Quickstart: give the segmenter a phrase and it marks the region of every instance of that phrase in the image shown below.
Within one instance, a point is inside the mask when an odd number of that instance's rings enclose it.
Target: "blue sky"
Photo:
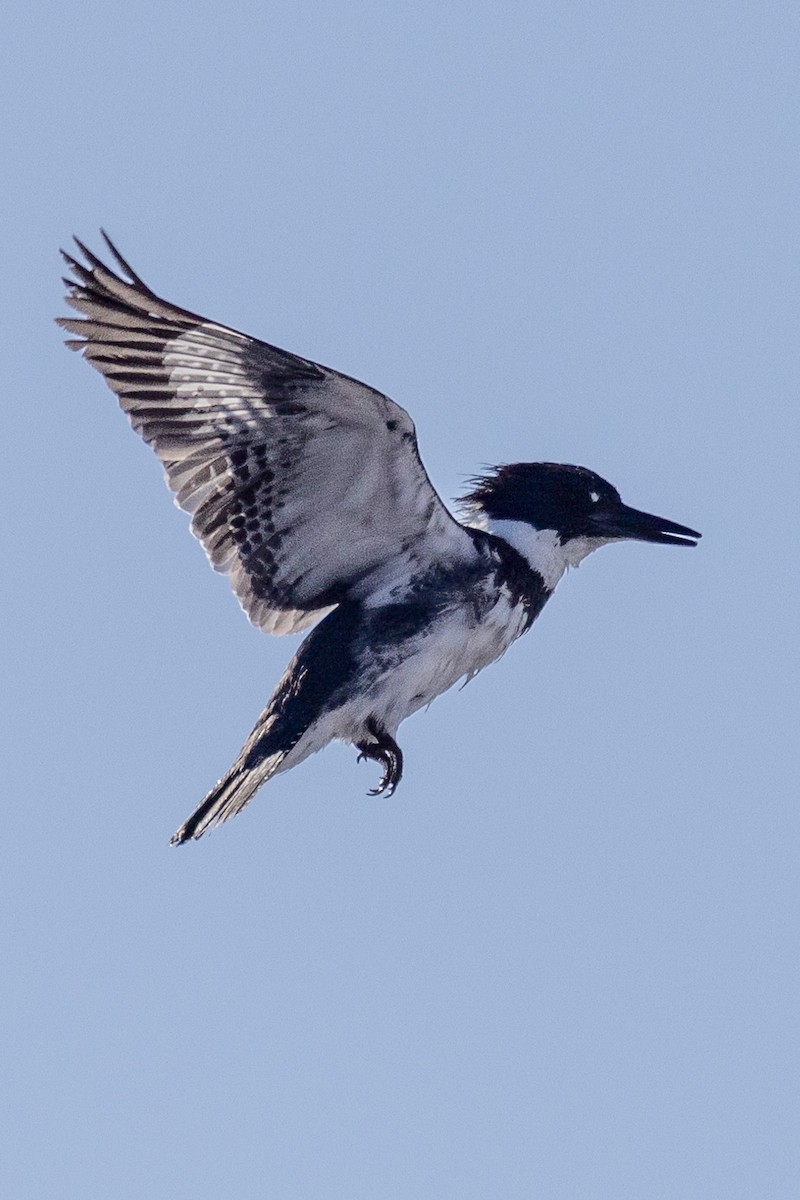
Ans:
[[[110,1197],[528,1200],[728,1200],[798,1194],[797,616],[798,168],[797,9],[787,4],[363,5],[32,5],[14,15],[2,53],[5,389],[5,814],[3,874],[4,1194],[19,1200]],[[612,480],[627,502],[702,530],[698,550],[614,545],[569,575],[529,636],[495,666],[402,727],[407,775],[391,801],[366,798],[376,772],[337,746],[266,786],[245,814],[196,845],[170,851],[167,838],[236,754],[296,643],[253,631],[172,506],[156,462],[131,432],[99,377],[63,348],[51,318],[62,309],[57,250],[74,232],[96,246],[101,223],[149,284],[168,298],[373,383],[412,411],[428,472],[446,499],[483,463],[537,458],[584,464]]]

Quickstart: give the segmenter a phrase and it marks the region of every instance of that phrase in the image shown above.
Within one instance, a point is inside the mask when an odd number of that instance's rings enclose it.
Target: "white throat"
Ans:
[[[552,591],[568,567],[576,567],[591,552],[615,539],[596,537],[575,537],[562,544],[555,530],[538,530],[525,521],[499,519],[493,520],[483,517],[480,522],[480,527],[505,540],[526,559],[530,567],[541,574],[546,587]]]

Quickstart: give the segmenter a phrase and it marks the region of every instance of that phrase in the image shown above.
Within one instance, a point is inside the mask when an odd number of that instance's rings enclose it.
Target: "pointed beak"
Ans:
[[[636,510],[624,505],[611,512],[598,513],[593,521],[599,537],[634,539],[656,543],[695,546],[701,536],[699,532],[663,518]]]

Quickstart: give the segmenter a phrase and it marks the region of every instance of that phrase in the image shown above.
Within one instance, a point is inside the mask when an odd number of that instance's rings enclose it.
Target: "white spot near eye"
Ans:
[[[592,491],[590,494],[590,499],[592,503],[596,503],[600,500],[600,496],[598,492]]]

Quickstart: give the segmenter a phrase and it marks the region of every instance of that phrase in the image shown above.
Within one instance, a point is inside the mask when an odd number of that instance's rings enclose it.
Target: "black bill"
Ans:
[[[597,536],[634,539],[657,543],[691,546],[696,545],[701,536],[699,532],[669,520],[631,508],[623,504],[619,508],[612,511],[599,512],[593,516],[592,523],[597,531]]]

